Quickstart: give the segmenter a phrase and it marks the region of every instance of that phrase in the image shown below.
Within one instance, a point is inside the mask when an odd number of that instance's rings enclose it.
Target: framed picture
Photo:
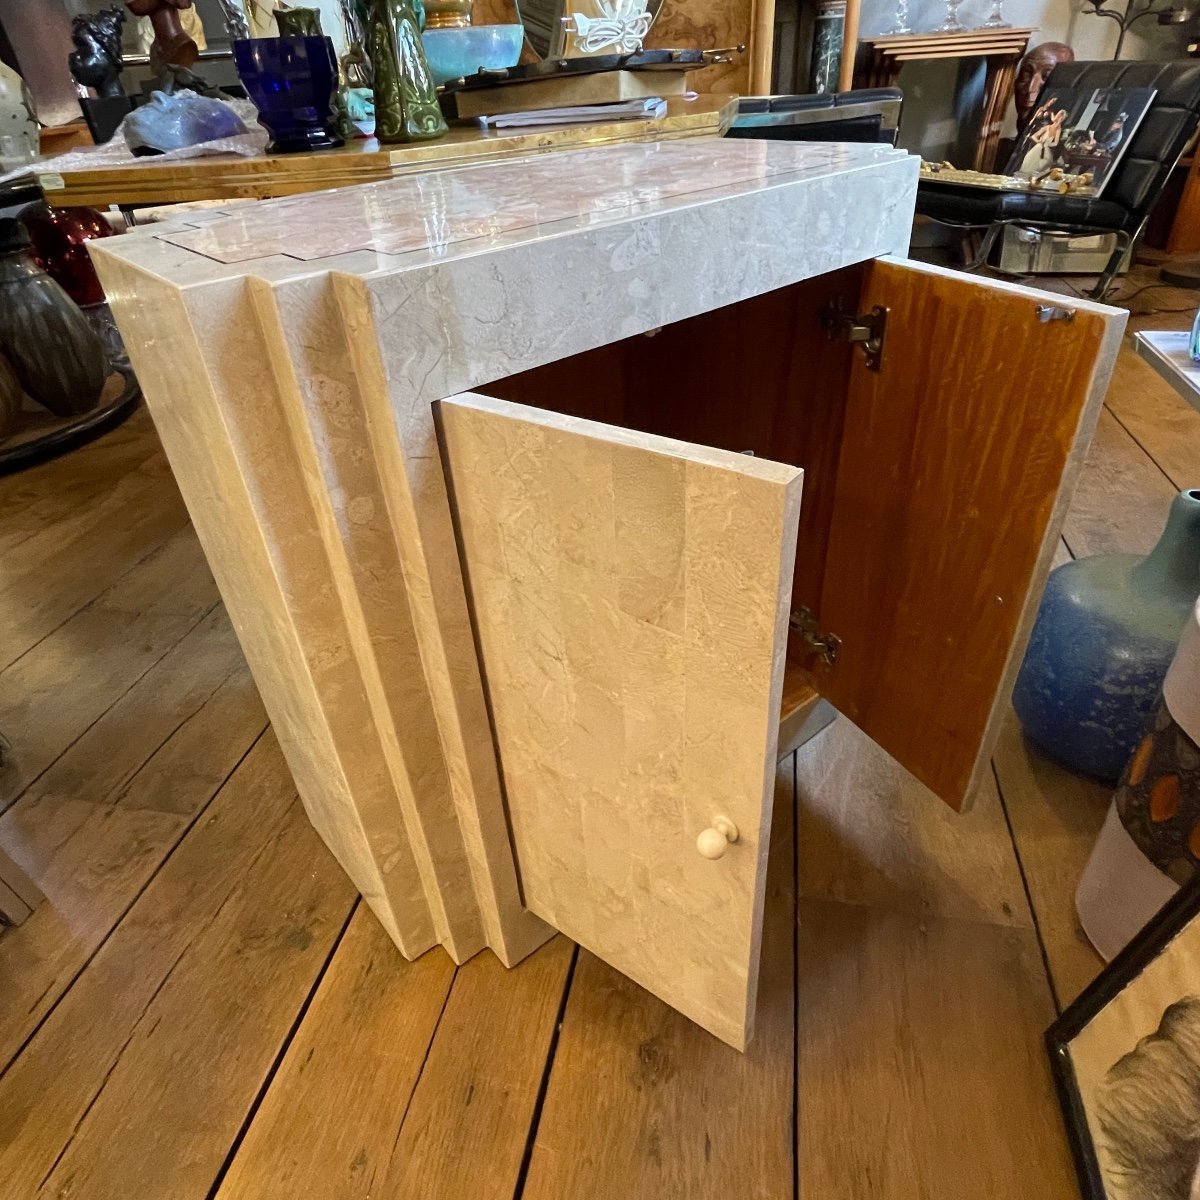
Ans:
[[[1085,1200],[1200,1200],[1200,880],[1199,876],[1184,886],[1047,1031],[1046,1043]]]
[[[1157,92],[1150,88],[1077,89],[1061,87],[1043,88],[1036,108],[1016,143],[1006,174],[1030,180],[1058,167],[1074,176],[1090,175],[1091,183],[1077,190],[1083,194],[1100,196]]]

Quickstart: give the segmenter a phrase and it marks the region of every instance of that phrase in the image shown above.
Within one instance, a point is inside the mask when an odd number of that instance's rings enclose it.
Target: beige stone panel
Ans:
[[[460,395],[439,404],[444,452],[526,901],[533,911],[721,1038],[742,1049],[752,1026],[785,636],[802,474],[792,467],[633,432],[476,395]],[[696,840],[720,816],[735,822],[740,836],[717,861],[701,855]]]
[[[436,937],[397,804],[378,749],[367,752],[373,730],[363,714],[361,684],[350,663],[325,560],[298,479],[270,377],[245,285],[240,280],[182,292],[111,257],[97,264],[173,470],[310,818],[405,955],[414,957],[435,943]],[[375,819],[390,811],[393,834],[386,845],[368,839],[361,812],[374,808]]]
[[[251,278],[250,288],[280,391],[281,409],[291,434],[299,469],[329,561],[353,657],[360,671],[370,711],[402,810],[424,889],[441,941],[457,963],[483,948],[485,940],[433,710],[430,702],[395,539],[381,488],[378,466],[366,431],[362,401],[339,311],[326,275],[275,285]],[[395,834],[386,826],[364,826],[368,836],[386,845]]]
[[[453,796],[488,944],[507,966],[515,964],[547,940],[554,932],[525,908],[520,892],[481,679],[430,401],[388,373],[389,358],[380,343],[375,307],[363,281],[337,272],[332,277],[366,414],[366,425],[398,551],[430,698],[435,712]]]

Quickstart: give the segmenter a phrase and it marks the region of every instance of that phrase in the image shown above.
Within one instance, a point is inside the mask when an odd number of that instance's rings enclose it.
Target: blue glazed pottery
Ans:
[[[1200,590],[1200,489],[1181,492],[1173,502],[1163,534],[1149,556],[1101,555],[1066,563],[1051,573],[1012,698],[1024,732],[1055,760],[1114,785],[1146,730],[1182,630]]]
[[[271,135],[268,152],[310,151],[342,145],[342,139],[331,132],[334,120],[332,102],[338,79],[337,65],[331,40],[325,36],[293,36],[241,39],[232,42],[238,75],[259,114],[258,121]]]
[[[495,69],[514,67],[519,61],[524,37],[524,27],[519,24],[506,25],[490,25],[426,29],[422,36],[426,56],[434,83],[439,85],[448,81],[475,74],[482,68]]]

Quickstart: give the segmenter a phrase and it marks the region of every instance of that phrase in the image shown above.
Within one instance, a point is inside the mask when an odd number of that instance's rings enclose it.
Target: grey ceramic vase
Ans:
[[[102,342],[81,311],[64,290],[33,260],[28,232],[18,220],[0,218],[0,350],[26,393],[57,416],[70,417],[89,412],[99,400],[109,370]]]
[[[1065,765],[1115,785],[1152,718],[1159,693],[1180,636],[1200,589],[1200,489],[1181,492],[1172,503],[1165,530],[1149,555],[1103,555],[1080,559],[1059,567],[1050,575],[1012,701],[1025,733],[1048,754]]]

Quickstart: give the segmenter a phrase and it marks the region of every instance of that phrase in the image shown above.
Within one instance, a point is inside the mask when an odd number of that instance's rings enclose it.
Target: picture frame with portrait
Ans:
[[[1046,1032],[1046,1045],[1084,1200],[1200,1200],[1200,880],[1199,876],[1183,887]]]
[[[1038,179],[1055,168],[1074,176],[1085,177],[1091,181],[1074,189],[1081,194],[1099,197],[1125,153],[1156,94],[1153,88],[1114,88],[1082,89],[1046,86],[1039,95],[1035,107],[1020,132],[1004,174],[1026,180]]]

